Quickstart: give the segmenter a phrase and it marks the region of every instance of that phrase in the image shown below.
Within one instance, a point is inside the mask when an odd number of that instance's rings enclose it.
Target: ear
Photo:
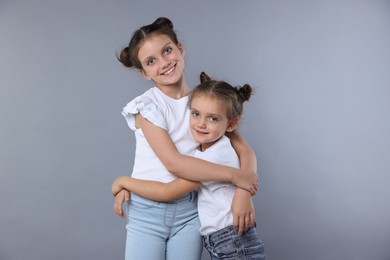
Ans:
[[[183,45],[179,42],[177,45],[177,46],[183,57],[185,56],[185,51]]]
[[[140,69],[139,70],[139,71],[143,77],[147,80],[151,80],[151,77],[144,71],[146,70]]]
[[[239,123],[240,119],[239,118],[235,118],[231,120],[230,120],[228,124],[228,128],[227,126],[226,132],[233,132],[235,130]]]
[[[200,82],[203,83],[211,80],[211,79],[205,72],[201,72],[200,77]]]

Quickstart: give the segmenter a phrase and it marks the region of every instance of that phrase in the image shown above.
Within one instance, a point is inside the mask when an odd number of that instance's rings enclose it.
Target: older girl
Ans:
[[[159,18],[154,23],[142,27],[134,33],[128,46],[121,51],[119,58],[120,62],[127,67],[134,67],[139,70],[145,79],[153,81],[155,86],[136,98],[126,105],[122,112],[130,128],[135,132],[136,142],[135,160],[132,176],[137,179],[156,181],[167,183],[179,177],[189,180],[180,179],[186,190],[181,197],[166,203],[161,203],[133,194],[128,204],[127,222],[126,259],[183,259],[183,255],[189,259],[199,259],[201,252],[201,240],[198,232],[199,222],[196,203],[197,195],[193,190],[199,185],[196,181],[228,181],[246,190],[237,189],[236,196],[236,203],[231,206],[235,209],[235,224],[242,230],[251,223],[250,219],[254,212],[250,194],[254,194],[257,189],[256,160],[252,150],[238,134],[233,138],[235,147],[241,156],[241,162],[243,166],[241,170],[231,167],[222,166],[192,157],[198,144],[191,136],[188,125],[188,95],[191,90],[184,79],[184,49],[178,40],[170,20],[166,18]],[[116,194],[114,207],[117,214],[124,217],[125,213],[121,210],[123,201],[129,195],[125,189]]]

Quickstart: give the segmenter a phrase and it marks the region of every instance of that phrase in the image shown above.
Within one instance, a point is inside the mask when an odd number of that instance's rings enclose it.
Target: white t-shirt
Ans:
[[[123,109],[122,113],[131,129],[135,131],[136,145],[135,158],[132,177],[145,180],[152,180],[166,183],[176,179],[176,176],[169,172],[156,155],[150,146],[141,129],[135,128],[135,115],[139,113],[145,118],[157,126],[166,130],[170,136],[176,147],[181,154],[193,156],[198,145],[191,135],[189,128],[189,119],[188,96],[178,99],[174,99],[166,95],[156,87],[153,87],[127,104]]]
[[[200,230],[201,235],[204,236],[233,224],[233,216],[231,210],[231,204],[236,190],[236,186],[229,182],[203,182],[203,185],[198,190],[198,212],[201,225]],[[217,142],[203,152],[199,150],[196,150],[195,157],[221,165],[239,168],[239,159],[235,151],[230,142],[230,139],[223,135]]]

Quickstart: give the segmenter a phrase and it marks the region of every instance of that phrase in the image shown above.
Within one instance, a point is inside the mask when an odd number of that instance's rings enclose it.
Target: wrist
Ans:
[[[231,170],[233,171],[229,171],[229,178],[228,182],[229,181],[235,185],[237,186],[238,176],[240,174],[238,170],[236,169]]]
[[[130,179],[132,179],[128,176],[120,176],[118,179],[118,185],[121,190],[124,189],[128,189],[126,184],[129,184],[130,183]]]
[[[127,177],[125,176],[121,176],[117,177],[114,181],[112,185],[112,193],[115,197],[122,189],[124,189],[123,185],[124,181],[123,182],[124,177]]]
[[[252,197],[252,194],[248,191],[244,189],[237,187],[236,190],[235,195],[250,197]]]

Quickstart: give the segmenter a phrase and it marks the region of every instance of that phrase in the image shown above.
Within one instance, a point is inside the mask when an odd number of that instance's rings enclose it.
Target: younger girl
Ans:
[[[200,144],[194,156],[218,164],[239,168],[239,159],[229,140],[225,135],[233,132],[238,125],[243,108],[243,102],[249,100],[252,90],[247,84],[240,88],[235,88],[223,81],[210,80],[206,74],[201,73],[201,84],[195,88],[191,94],[189,102],[190,110],[190,118],[189,123],[191,132],[196,141]],[[203,183],[198,190],[198,209],[201,226],[199,231],[203,237],[204,246],[208,251],[212,259],[265,259],[265,253],[264,246],[254,225],[240,236],[233,227],[233,218],[231,210],[231,205],[235,191],[235,186],[228,182],[220,182],[212,181]],[[157,200],[169,200],[183,195],[180,179],[167,183],[145,181],[123,176],[113,182],[112,191],[115,194],[123,188],[142,196]]]
[[[127,47],[122,50],[118,59],[126,67],[138,69],[145,79],[153,82],[154,86],[141,95],[137,97],[125,106],[123,113],[130,128],[134,131],[136,139],[136,147],[134,165],[132,176],[138,179],[165,182],[175,180],[176,176],[190,180],[179,179],[185,191],[181,197],[166,203],[161,203],[133,194],[128,204],[129,209],[125,214],[122,210],[123,199],[130,194],[125,190],[120,191],[116,196],[114,207],[117,214],[123,217],[127,214],[126,259],[154,260],[159,259],[180,260],[184,257],[188,260],[199,260],[202,249],[197,208],[197,194],[193,191],[198,185],[197,181],[228,181],[246,190],[237,189],[232,205],[234,221],[240,232],[250,225],[254,211],[250,193],[254,194],[257,190],[256,159],[253,152],[240,135],[236,134],[232,139],[235,149],[240,156],[241,170],[231,167],[222,166],[192,157],[198,144],[192,137],[189,130],[188,95],[191,90],[184,79],[184,49],[177,38],[170,20],[166,18],[159,18],[154,22],[135,31]]]

